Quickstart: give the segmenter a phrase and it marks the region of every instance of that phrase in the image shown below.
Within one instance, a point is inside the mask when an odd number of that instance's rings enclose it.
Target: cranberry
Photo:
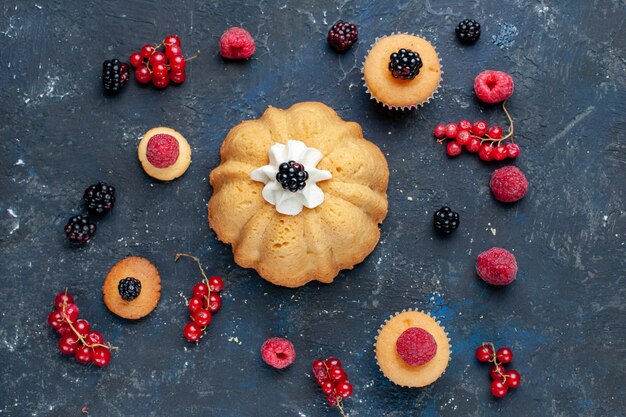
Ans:
[[[493,354],[493,350],[491,346],[487,345],[482,345],[476,349],[475,355],[477,360],[481,362],[488,362],[492,360]]]
[[[511,362],[513,357],[513,353],[511,349],[507,347],[502,347],[504,348],[499,348],[496,353],[496,357],[497,361],[501,363],[506,364]]]

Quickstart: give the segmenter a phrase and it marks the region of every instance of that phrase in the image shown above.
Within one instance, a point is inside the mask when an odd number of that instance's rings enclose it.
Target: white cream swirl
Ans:
[[[288,140],[286,144],[276,143],[269,148],[269,164],[255,170],[250,174],[253,180],[265,183],[262,194],[265,200],[276,207],[279,213],[287,215],[297,215],[306,207],[312,209],[323,203],[324,199],[324,193],[315,183],[333,178],[328,170],[320,170],[315,167],[323,157],[322,153],[317,149],[308,147],[301,141],[293,140]],[[283,188],[281,184],[276,178],[280,164],[290,161],[294,161],[302,165],[309,174],[304,189],[293,192]]]

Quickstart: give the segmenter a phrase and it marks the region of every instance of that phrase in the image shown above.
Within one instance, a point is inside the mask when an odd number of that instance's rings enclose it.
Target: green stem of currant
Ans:
[[[492,350],[493,354],[493,358],[489,361],[493,363],[496,367],[498,375],[500,375],[502,379],[502,383],[506,383],[507,376],[501,371],[502,367],[501,363],[497,360],[496,352],[494,344],[491,342],[483,342],[482,345],[485,346],[490,346]]]

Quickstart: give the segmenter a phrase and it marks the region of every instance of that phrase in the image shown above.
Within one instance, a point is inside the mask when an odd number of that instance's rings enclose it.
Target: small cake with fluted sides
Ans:
[[[244,121],[229,132],[221,147],[221,164],[209,175],[213,193],[208,205],[209,224],[221,241],[232,245],[235,262],[245,268],[253,268],[265,279],[279,286],[298,287],[315,280],[330,284],[342,269],[350,269],[365,259],[374,249],[380,237],[379,225],[387,215],[387,190],[389,175],[386,159],[378,147],[363,137],[360,124],[343,121],[329,106],[316,102],[298,103],[287,110],[269,107],[260,119]]]

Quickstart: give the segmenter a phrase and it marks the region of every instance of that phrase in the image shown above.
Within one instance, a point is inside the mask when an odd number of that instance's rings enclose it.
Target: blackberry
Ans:
[[[119,281],[118,286],[118,291],[121,297],[126,301],[131,301],[138,297],[141,291],[141,282],[133,277],[128,277]]]
[[[455,31],[460,42],[468,44],[473,43],[480,38],[481,28],[479,23],[471,19],[464,19],[457,25]]]
[[[109,211],[113,208],[115,201],[115,188],[103,182],[99,182],[88,187],[84,192],[83,198],[87,209],[90,213],[97,214],[102,214]]]
[[[83,244],[89,242],[95,233],[96,231],[96,225],[89,221],[89,220],[86,216],[78,215],[70,218],[68,222],[65,227],[65,232],[67,237],[72,243]]]
[[[357,26],[348,22],[340,21],[330,28],[327,39],[329,44],[337,51],[343,52],[350,48],[358,39],[358,31]]]
[[[279,167],[279,171],[276,175],[276,180],[281,184],[283,188],[292,192],[296,192],[303,189],[306,185],[306,180],[308,180],[308,173],[302,164],[297,163],[294,161],[290,161],[282,164]]]
[[[447,206],[443,206],[438,210],[434,213],[434,226],[436,230],[444,234],[449,234],[457,228],[460,222],[460,218],[458,213],[453,211]]]
[[[389,68],[394,78],[413,79],[419,74],[419,71],[423,64],[418,53],[407,49],[402,48],[397,52],[392,53],[390,56]]]
[[[129,78],[129,68],[128,64],[122,63],[117,59],[110,60],[103,61],[102,79],[104,88],[108,93],[117,94],[127,82]]]

